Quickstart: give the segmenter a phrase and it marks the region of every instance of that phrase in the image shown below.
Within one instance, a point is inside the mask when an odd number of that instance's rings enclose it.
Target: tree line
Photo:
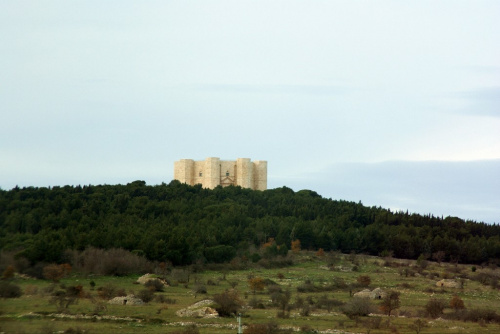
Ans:
[[[400,211],[396,212],[379,207],[368,207],[359,203],[324,198],[310,190],[295,191],[286,187],[260,191],[231,186],[223,188],[205,189],[199,185],[191,186],[175,181],[152,186],[140,180],[124,185],[94,185],[41,188],[29,187],[0,190],[0,250],[12,252],[32,262],[63,263],[66,250],[82,251],[90,247],[101,249],[122,248],[153,261],[170,262],[176,265],[185,265],[197,262],[227,262],[237,256],[245,256],[250,259],[261,246],[273,240],[276,256],[292,247],[292,242],[299,240],[302,249],[364,253],[372,255],[391,254],[395,257],[411,259],[439,254],[439,260],[471,263],[500,262],[500,225],[466,220],[455,217],[438,217]]]

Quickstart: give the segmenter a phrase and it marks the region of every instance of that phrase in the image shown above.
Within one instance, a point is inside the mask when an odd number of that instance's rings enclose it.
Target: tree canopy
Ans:
[[[120,248],[142,254],[151,260],[172,262],[177,265],[190,264],[200,260],[208,262],[226,262],[238,255],[244,255],[253,247],[259,247],[273,238],[278,249],[291,249],[299,243],[301,249],[365,253],[375,255],[388,252],[399,258],[417,259],[421,254],[442,254],[445,260],[451,259],[469,263],[481,263],[500,259],[500,225],[463,220],[456,217],[440,217],[391,211],[380,207],[368,207],[349,201],[327,199],[310,190],[294,191],[288,187],[259,191],[230,186],[205,189],[199,185],[191,186],[175,181],[165,184],[150,186],[141,180],[124,185],[97,185],[42,188],[29,187],[0,190],[0,250],[13,251],[34,263],[39,261],[62,263],[65,249],[82,250],[88,247],[107,249]]]

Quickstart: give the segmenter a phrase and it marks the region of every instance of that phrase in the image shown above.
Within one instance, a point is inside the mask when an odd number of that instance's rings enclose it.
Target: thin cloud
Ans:
[[[275,84],[277,85],[269,84],[258,85],[246,84],[197,84],[195,85],[189,85],[183,86],[187,89],[191,89],[201,91],[205,91],[219,93],[241,93],[264,94],[292,94],[315,95],[328,95],[345,93],[348,89],[344,87],[324,85],[313,85]]]

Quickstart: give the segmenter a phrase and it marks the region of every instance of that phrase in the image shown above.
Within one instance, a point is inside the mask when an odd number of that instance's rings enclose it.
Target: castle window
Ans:
[[[229,176],[229,172],[227,170],[226,175],[227,176]]]
[[[199,173],[199,177],[202,177],[202,172],[200,171]]]

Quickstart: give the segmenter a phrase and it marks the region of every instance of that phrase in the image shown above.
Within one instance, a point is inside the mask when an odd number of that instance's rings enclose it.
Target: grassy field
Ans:
[[[497,282],[500,275],[500,269],[494,267],[486,268],[442,263],[388,259],[358,255],[334,255],[318,256],[311,252],[302,252],[293,255],[294,265],[286,267],[266,269],[256,265],[242,270],[230,270],[226,267],[198,272],[190,272],[188,283],[177,283],[175,275],[186,276],[182,269],[175,269],[168,278],[172,285],[155,294],[157,298],[144,305],[112,305],[98,295],[98,290],[105,288],[130,294],[138,294],[144,287],[135,283],[139,276],[117,277],[85,276],[73,273],[56,284],[43,280],[16,278],[11,282],[21,287],[23,294],[20,298],[0,299],[0,333],[180,333],[187,332],[191,325],[195,325],[199,333],[237,333],[237,321],[235,317],[201,318],[176,316],[176,312],[200,301],[234,288],[238,293],[243,304],[243,325],[277,323],[281,328],[306,333],[418,333],[412,327],[419,318],[425,326],[420,333],[500,333],[500,323],[486,320],[472,321],[452,320],[450,316],[456,311],[449,307],[450,300],[456,295],[463,301],[466,310],[491,310],[500,315],[500,295]],[[345,309],[354,298],[353,294],[365,288],[399,292],[400,306],[393,311],[389,317],[379,310],[380,300],[365,300],[366,304],[372,304],[372,312],[367,316],[346,316]],[[275,282],[284,291],[288,290],[292,294],[288,305],[296,305],[283,317],[278,317],[279,307],[272,304],[269,281]],[[82,285],[83,290],[73,304],[65,308],[54,303],[54,291],[58,290],[62,284],[66,287]],[[433,318],[426,313],[426,304],[433,298],[442,300],[447,304],[443,314]],[[266,279],[268,284],[262,291],[253,292],[249,285],[249,277]],[[456,288],[442,288],[435,285],[443,278],[453,279],[463,285]],[[371,283],[366,287],[357,283],[360,276],[368,276]],[[318,301],[322,299],[335,301],[329,309]],[[196,287],[204,287],[208,293],[194,293]],[[251,308],[248,304],[260,304],[260,308]],[[163,302],[159,301],[158,296],[163,296]]]

